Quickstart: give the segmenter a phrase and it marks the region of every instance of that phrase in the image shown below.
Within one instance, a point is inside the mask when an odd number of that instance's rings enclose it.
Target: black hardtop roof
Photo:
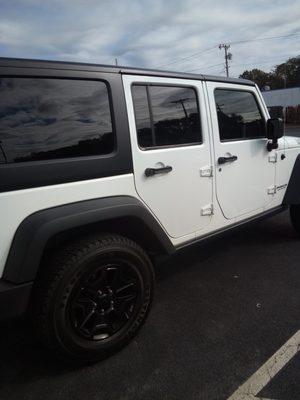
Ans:
[[[174,78],[197,80],[213,81],[254,86],[254,82],[244,79],[221,77],[223,76],[217,76],[170,71],[130,67],[125,66],[107,65],[75,62],[55,61],[31,59],[13,58],[6,58],[0,57],[0,67],[28,68],[61,69],[83,71],[111,73],[134,75],[150,76]]]

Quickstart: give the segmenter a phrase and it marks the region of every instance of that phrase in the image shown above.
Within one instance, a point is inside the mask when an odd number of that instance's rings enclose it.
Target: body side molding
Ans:
[[[196,245],[201,243],[205,243],[213,239],[219,239],[226,235],[230,232],[236,231],[246,226],[251,225],[251,223],[258,222],[276,215],[286,210],[288,206],[282,205],[276,207],[253,216],[246,219],[225,227],[212,232],[206,235],[202,236],[190,241],[184,243],[176,247],[176,251],[183,249],[189,246]]]
[[[130,217],[140,221],[151,233],[159,242],[164,252],[170,254],[174,252],[175,248],[162,228],[154,217],[140,201],[133,197],[127,196],[117,196],[83,201],[42,210],[30,215],[24,219],[16,231],[6,263],[3,275],[4,279],[10,282],[17,283],[22,283],[34,280],[45,248],[49,240],[56,235],[74,229],[119,218]]]

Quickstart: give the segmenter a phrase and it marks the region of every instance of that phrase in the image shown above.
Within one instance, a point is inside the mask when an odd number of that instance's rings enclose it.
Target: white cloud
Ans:
[[[120,64],[150,67],[155,67],[166,64],[166,68],[177,70],[191,70],[199,68],[199,72],[218,74],[223,70],[223,65],[211,66],[223,62],[223,54],[218,48],[181,62],[170,63],[177,59],[187,57],[192,54],[222,42],[233,42],[241,40],[300,33],[300,9],[299,0],[288,0],[284,2],[276,0],[261,0],[245,1],[229,0],[225,2],[220,0],[164,0],[85,0],[54,0],[50,1],[26,0],[13,1],[0,0],[0,56],[54,59],[106,63],[113,63],[116,56]],[[231,69],[232,74],[237,75],[247,68],[250,69],[256,66],[267,69],[291,56],[295,56],[300,53],[299,43],[300,36],[283,39],[258,41],[232,45],[230,50],[233,54]]]

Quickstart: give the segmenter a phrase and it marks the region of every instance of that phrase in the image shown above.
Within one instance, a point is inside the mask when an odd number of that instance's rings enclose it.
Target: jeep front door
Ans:
[[[211,108],[216,171],[216,191],[219,204],[224,216],[228,219],[238,218],[253,212],[258,213],[264,210],[272,201],[274,196],[275,172],[275,164],[271,160],[272,153],[267,151],[266,126],[267,113],[260,103],[255,87],[215,82],[207,82],[207,87]]]

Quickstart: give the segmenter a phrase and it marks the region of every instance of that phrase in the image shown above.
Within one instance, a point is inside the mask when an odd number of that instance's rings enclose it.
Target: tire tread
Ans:
[[[147,263],[150,268],[152,275],[152,283],[154,279],[154,274],[151,261],[146,252],[136,243],[129,238],[114,234],[100,234],[89,236],[78,240],[66,246],[59,249],[50,255],[49,261],[44,264],[40,269],[34,285],[32,300],[31,314],[34,327],[39,338],[43,344],[54,352],[60,357],[66,358],[62,351],[57,340],[54,328],[49,320],[49,314],[58,284],[69,269],[87,254],[97,248],[109,246],[120,246],[130,248],[140,255]],[[69,354],[67,358],[72,358],[72,354]]]

